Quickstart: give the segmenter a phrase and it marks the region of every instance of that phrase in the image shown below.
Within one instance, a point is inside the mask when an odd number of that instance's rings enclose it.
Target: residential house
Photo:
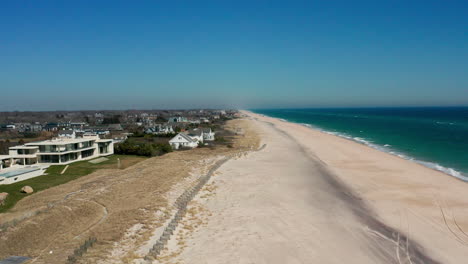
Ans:
[[[170,140],[169,142],[173,149],[178,149],[181,147],[188,147],[192,148],[197,147],[199,143],[203,143],[206,141],[213,141],[215,138],[215,133],[210,129],[212,128],[196,128],[185,132],[186,133],[180,133]]]
[[[199,142],[203,143],[203,130],[199,128],[194,128],[196,129],[190,129],[185,133],[193,139],[198,141]]]
[[[203,143],[205,141],[213,141],[215,138],[215,133],[210,129],[212,128],[196,128],[188,131],[187,134],[193,138]]]
[[[57,131],[59,127],[59,124],[57,123],[47,123],[44,127],[43,129],[46,131]]]
[[[16,125],[12,124],[2,124],[4,125],[0,125],[0,129],[3,130],[14,130],[16,129]]]
[[[201,129],[203,132],[203,140],[206,141],[214,141],[215,139],[215,132],[212,131],[211,128],[203,128]]]
[[[39,164],[68,164],[77,161],[90,159],[102,156],[112,155],[114,151],[112,139],[101,139],[96,135],[88,135],[84,134],[83,137],[76,137],[74,131],[63,130],[59,133],[59,137],[49,140],[27,143],[23,145],[11,147],[9,149],[9,154],[14,160],[16,164],[26,165]]]
[[[194,139],[188,135],[183,133],[179,133],[173,138],[169,141],[169,143],[173,149],[186,148],[194,148],[198,146],[198,140]]]
[[[27,128],[26,126],[25,132],[38,132],[42,130],[42,125],[38,123],[34,123],[36,124],[30,124]]]
[[[179,123],[188,122],[188,119],[185,117],[178,116],[174,117],[170,117],[168,120],[168,122]]]
[[[112,139],[101,139],[96,135],[88,135],[84,134],[83,137],[76,137],[74,132],[64,130],[59,133],[59,137],[50,140],[26,143],[25,145],[9,147],[9,155],[4,155],[0,156],[0,184],[8,184],[24,180],[42,175],[49,165],[60,164],[69,164],[77,161],[92,159],[98,157],[112,155],[114,151]]]
[[[168,125],[157,124],[156,126],[148,128],[145,132],[145,133],[150,134],[161,135],[166,134],[170,134],[174,133],[172,126]]]

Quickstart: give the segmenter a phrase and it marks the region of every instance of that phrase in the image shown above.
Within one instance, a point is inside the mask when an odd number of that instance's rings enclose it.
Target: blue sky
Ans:
[[[178,1],[19,1],[2,1],[0,8],[0,110],[148,109],[169,108],[225,107],[248,108],[281,107],[468,105],[468,1]]]

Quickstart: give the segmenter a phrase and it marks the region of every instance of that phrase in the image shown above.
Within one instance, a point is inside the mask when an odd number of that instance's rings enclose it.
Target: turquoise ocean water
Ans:
[[[262,109],[250,110],[253,112],[305,125],[311,127],[364,144],[382,151],[390,153],[440,171],[468,182],[468,107],[419,107],[417,108],[393,108],[307,109]]]

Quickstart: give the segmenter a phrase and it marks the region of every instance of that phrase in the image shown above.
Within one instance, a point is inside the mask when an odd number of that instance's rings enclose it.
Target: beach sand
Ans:
[[[198,195],[192,205],[195,212],[188,221],[199,219],[200,225],[192,231],[173,237],[158,263],[340,263],[468,263],[468,184],[439,172],[360,144],[299,125],[251,113],[244,112],[256,127],[266,147],[240,158],[229,161],[218,170],[218,174],[211,179],[209,195]]]

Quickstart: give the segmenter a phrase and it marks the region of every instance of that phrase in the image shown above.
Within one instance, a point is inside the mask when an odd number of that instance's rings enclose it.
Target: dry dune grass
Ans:
[[[228,155],[235,155],[249,149],[258,148],[259,139],[246,120],[233,120],[226,123],[226,128],[233,130],[241,128],[246,132],[242,135],[236,137],[232,148],[220,146],[214,149],[203,148],[187,151],[175,152],[143,161],[134,166],[119,170],[110,168],[98,171],[68,183],[45,190],[21,200],[10,212],[0,215],[0,223],[24,216],[33,211],[48,208],[41,213],[30,217],[1,233],[0,242],[0,259],[14,255],[32,257],[31,263],[64,263],[69,255],[89,237],[97,237],[97,242],[83,257],[79,258],[79,263],[128,262],[137,257],[128,252],[122,258],[111,260],[110,252],[125,236],[131,228],[138,224],[139,229],[132,234],[135,249],[150,236],[152,231],[168,215],[163,213],[159,220],[154,213],[167,211],[168,203],[166,194],[178,183],[188,177],[193,170],[205,171],[212,163],[202,161],[210,158]],[[124,168],[130,164],[121,164]]]

